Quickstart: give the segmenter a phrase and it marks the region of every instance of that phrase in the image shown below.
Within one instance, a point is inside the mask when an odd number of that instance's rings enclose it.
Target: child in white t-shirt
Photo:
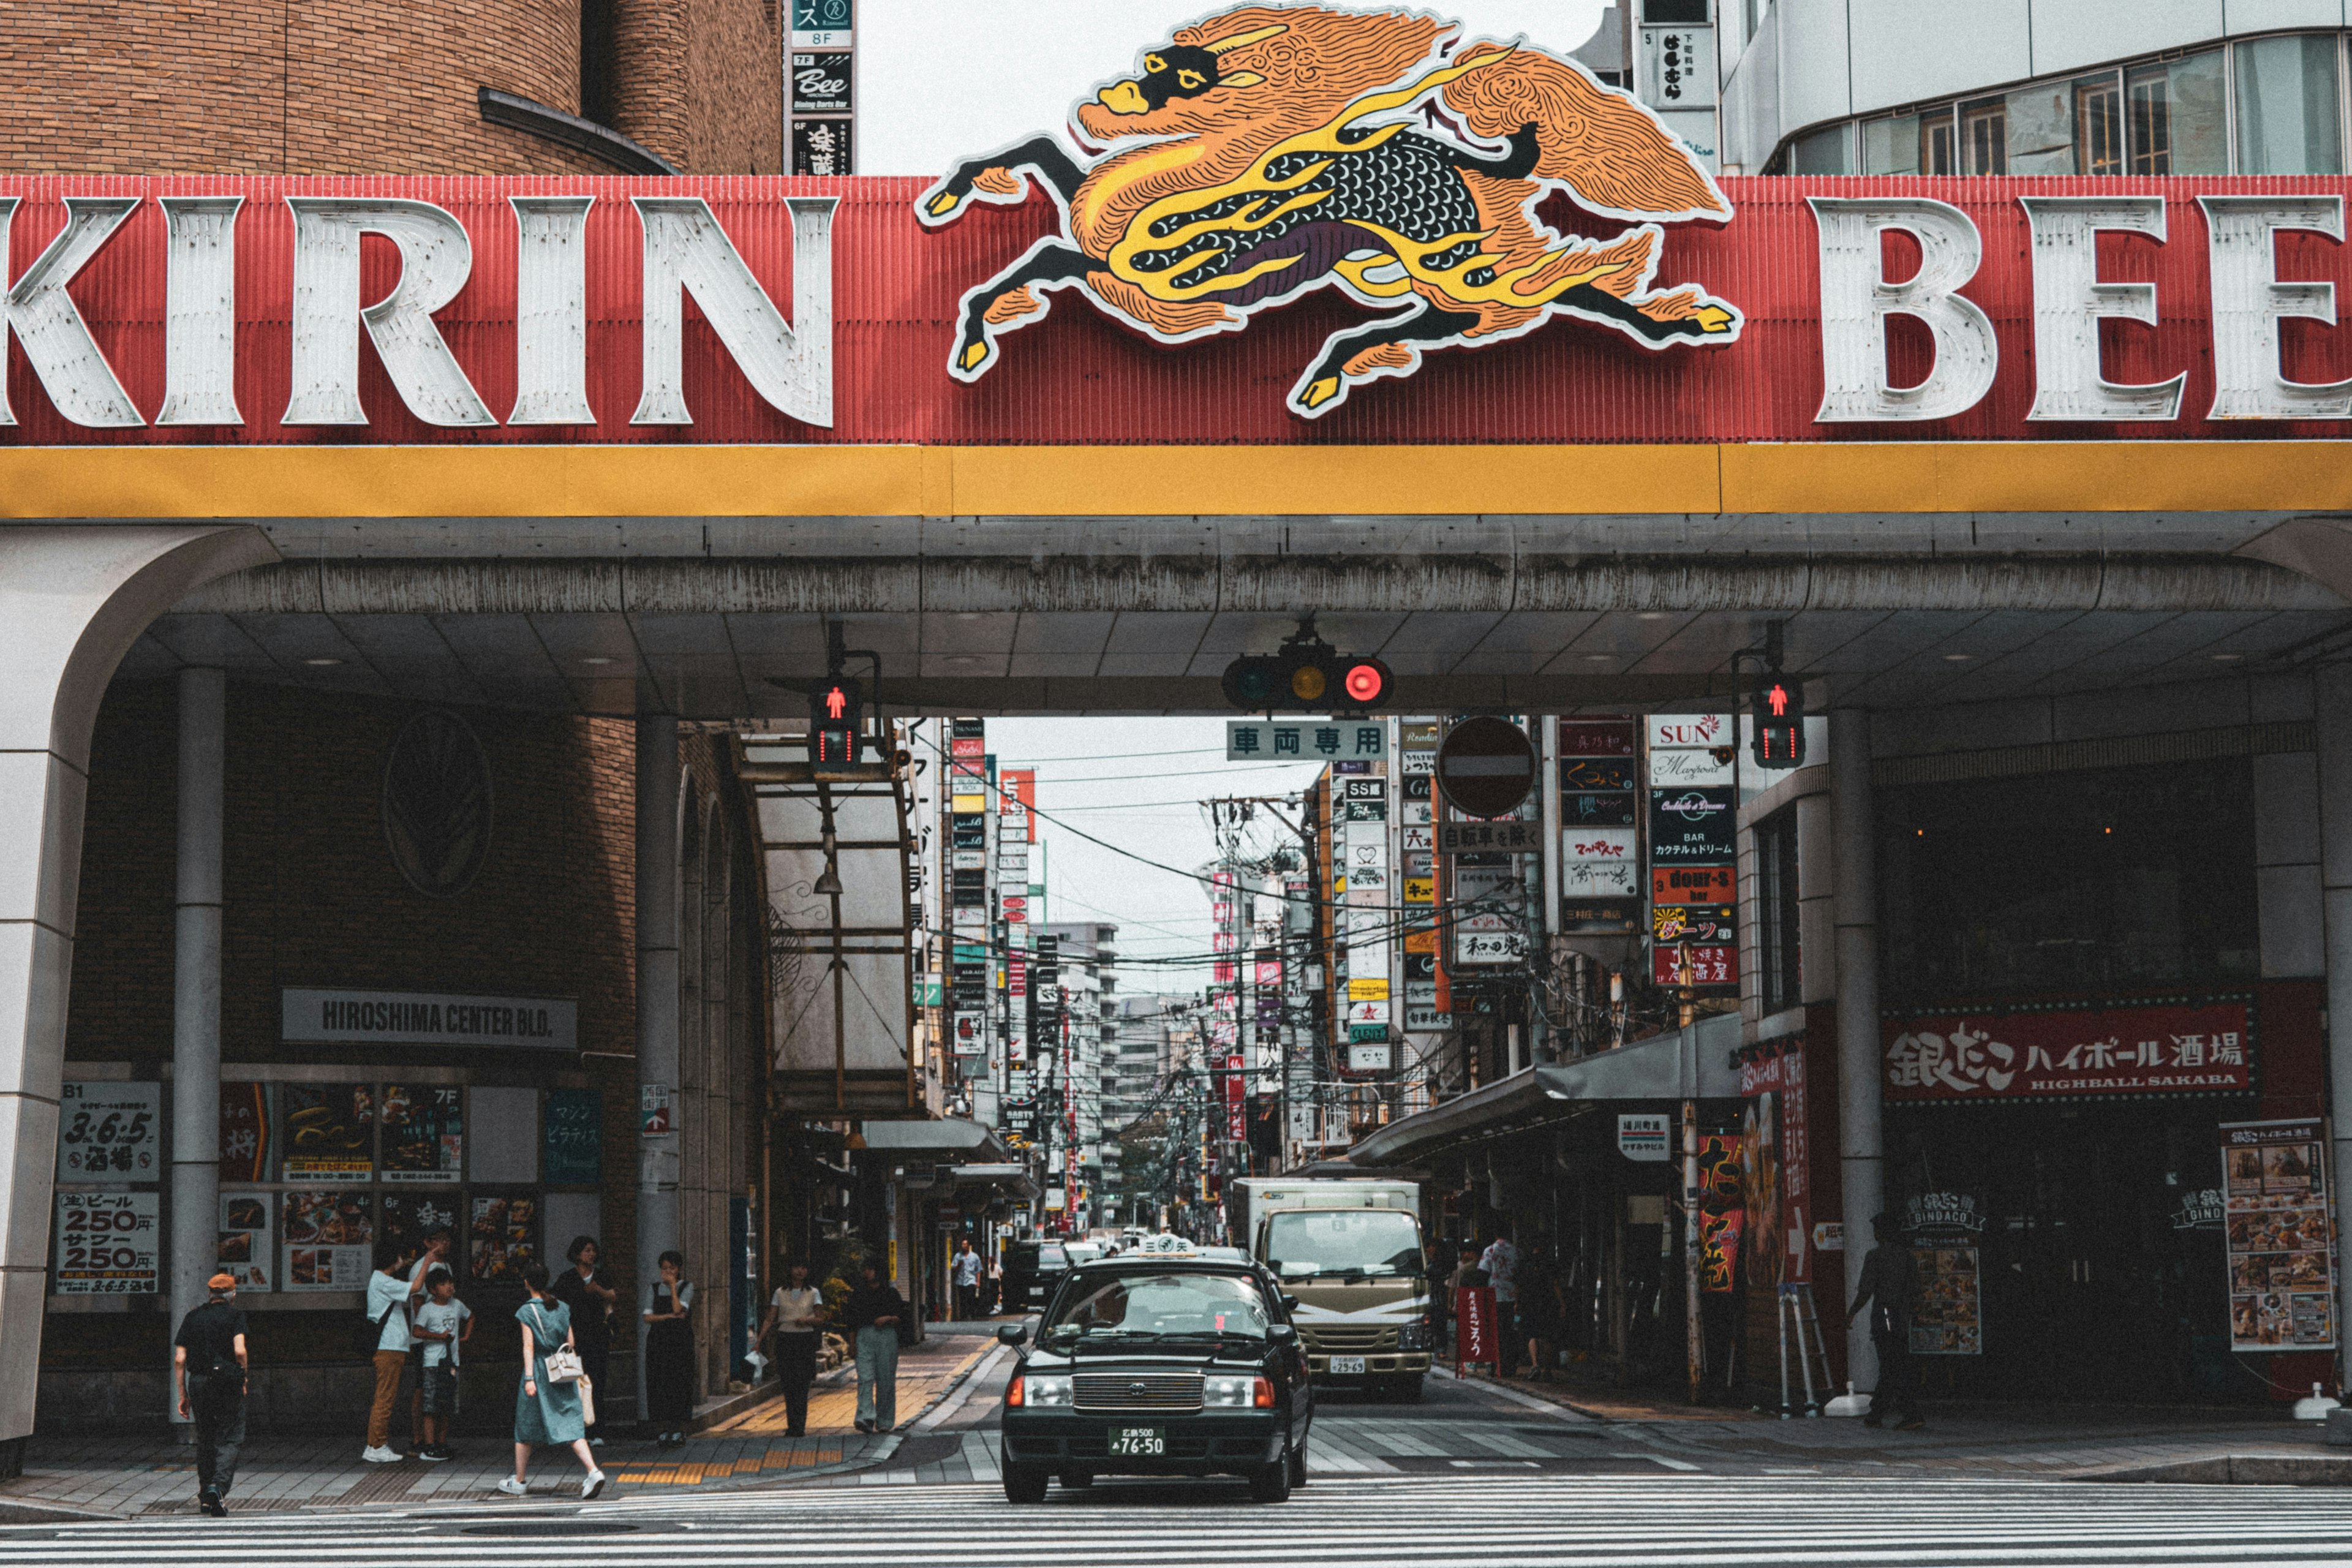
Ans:
[[[449,1420],[457,1405],[457,1370],[462,1344],[470,1338],[473,1327],[471,1310],[455,1297],[455,1279],[447,1268],[436,1266],[425,1279],[429,1300],[415,1310],[411,1335],[422,1343],[424,1360],[422,1398],[425,1432],[419,1458],[435,1463],[455,1458],[446,1445]]]

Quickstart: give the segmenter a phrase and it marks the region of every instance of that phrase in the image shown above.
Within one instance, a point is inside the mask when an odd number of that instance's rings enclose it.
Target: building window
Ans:
[[[1916,172],[1923,175],[1948,175],[1957,173],[1955,122],[1951,112],[1947,110],[1921,119],[1919,132],[1919,147]]]
[[[2108,72],[2078,80],[2074,85],[2076,139],[2076,173],[2100,176],[2121,175],[2125,171],[2121,85],[2117,73]]]
[[[1844,175],[1853,173],[1850,149],[1851,127],[1844,121],[1801,135],[1791,143],[1789,173],[1800,175]]]
[[[1642,13],[1644,23],[1654,25],[1706,25],[1710,22],[1709,0],[1643,0]]]
[[[1758,963],[1762,1015],[1769,1016],[1801,1003],[1801,961],[1796,813],[1793,806],[1779,812],[1755,828],[1757,879]]]
[[[2221,174],[2228,168],[2221,50],[2212,50],[2179,60],[2133,68],[2125,74],[2128,166],[2134,174],[2154,176]]]
[[[1869,174],[1912,174],[1919,172],[1920,132],[1918,116],[1895,116],[1865,121],[1862,127],[1863,173]]]
[[[1965,156],[1964,172],[1970,175],[2002,175],[2009,173],[2007,130],[2008,121],[2006,101],[1997,99],[1963,105],[1958,111],[1960,134]]]
[[[2337,73],[2337,40],[2332,34],[2269,37],[2235,46],[2234,54],[2239,173],[2252,174],[2334,174],[2343,171]]]

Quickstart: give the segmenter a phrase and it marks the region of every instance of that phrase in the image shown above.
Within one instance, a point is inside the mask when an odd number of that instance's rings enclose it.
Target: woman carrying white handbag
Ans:
[[[527,1465],[534,1446],[569,1444],[586,1471],[580,1493],[583,1499],[595,1499],[607,1480],[604,1473],[597,1467],[587,1441],[583,1401],[593,1396],[574,1344],[569,1308],[554,1296],[547,1269],[536,1261],[524,1268],[524,1281],[533,1295],[515,1313],[522,1328],[522,1381],[518,1392],[515,1422],[515,1473],[499,1483],[499,1490],[511,1496],[525,1496]]]

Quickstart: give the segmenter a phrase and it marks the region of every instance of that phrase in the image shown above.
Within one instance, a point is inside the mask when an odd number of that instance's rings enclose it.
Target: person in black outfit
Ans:
[[[683,1256],[668,1249],[658,1258],[659,1278],[648,1289],[643,1318],[647,1326],[645,1348],[648,1413],[659,1442],[665,1447],[683,1443],[685,1426],[691,1421],[694,1403],[694,1341],[690,1317],[695,1293],[694,1286],[683,1279]]]
[[[240,1447],[245,1439],[246,1382],[248,1367],[247,1321],[235,1303],[236,1279],[222,1272],[208,1280],[208,1300],[185,1315],[174,1341],[173,1365],[179,1386],[178,1410],[194,1421],[199,1509],[208,1516],[226,1517],[225,1498],[233,1483]]]
[[[882,1278],[880,1265],[869,1257],[862,1265],[862,1283],[851,1290],[845,1304],[845,1322],[852,1336],[856,1370],[858,1395],[855,1425],[859,1433],[888,1433],[896,1424],[896,1371],[908,1309],[893,1283]]]
[[[1911,1308],[1917,1290],[1916,1265],[1909,1246],[1903,1244],[1893,1216],[1882,1213],[1872,1220],[1875,1245],[1865,1258],[1849,1323],[1872,1303],[1871,1332],[1880,1372],[1864,1425],[1876,1428],[1891,1410],[1898,1414],[1897,1430],[1916,1430],[1924,1427],[1917,1386],[1916,1369],[1909,1344]]]
[[[593,1237],[583,1235],[574,1238],[565,1255],[574,1267],[564,1271],[554,1282],[553,1295],[569,1308],[575,1348],[594,1390],[599,1410],[617,1393],[607,1381],[610,1343],[608,1314],[617,1297],[614,1288],[597,1267],[599,1248]],[[601,1420],[587,1426],[591,1447],[602,1447]]]

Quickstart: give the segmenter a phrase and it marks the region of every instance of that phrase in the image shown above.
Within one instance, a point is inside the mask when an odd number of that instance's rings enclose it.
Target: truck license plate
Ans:
[[[1109,1436],[1108,1452],[1111,1458],[1163,1457],[1166,1452],[1164,1427],[1125,1427],[1114,1429]]]
[[[1334,1355],[1329,1358],[1328,1365],[1329,1373],[1336,1375],[1362,1374],[1367,1371],[1367,1359],[1362,1356],[1347,1356]]]

